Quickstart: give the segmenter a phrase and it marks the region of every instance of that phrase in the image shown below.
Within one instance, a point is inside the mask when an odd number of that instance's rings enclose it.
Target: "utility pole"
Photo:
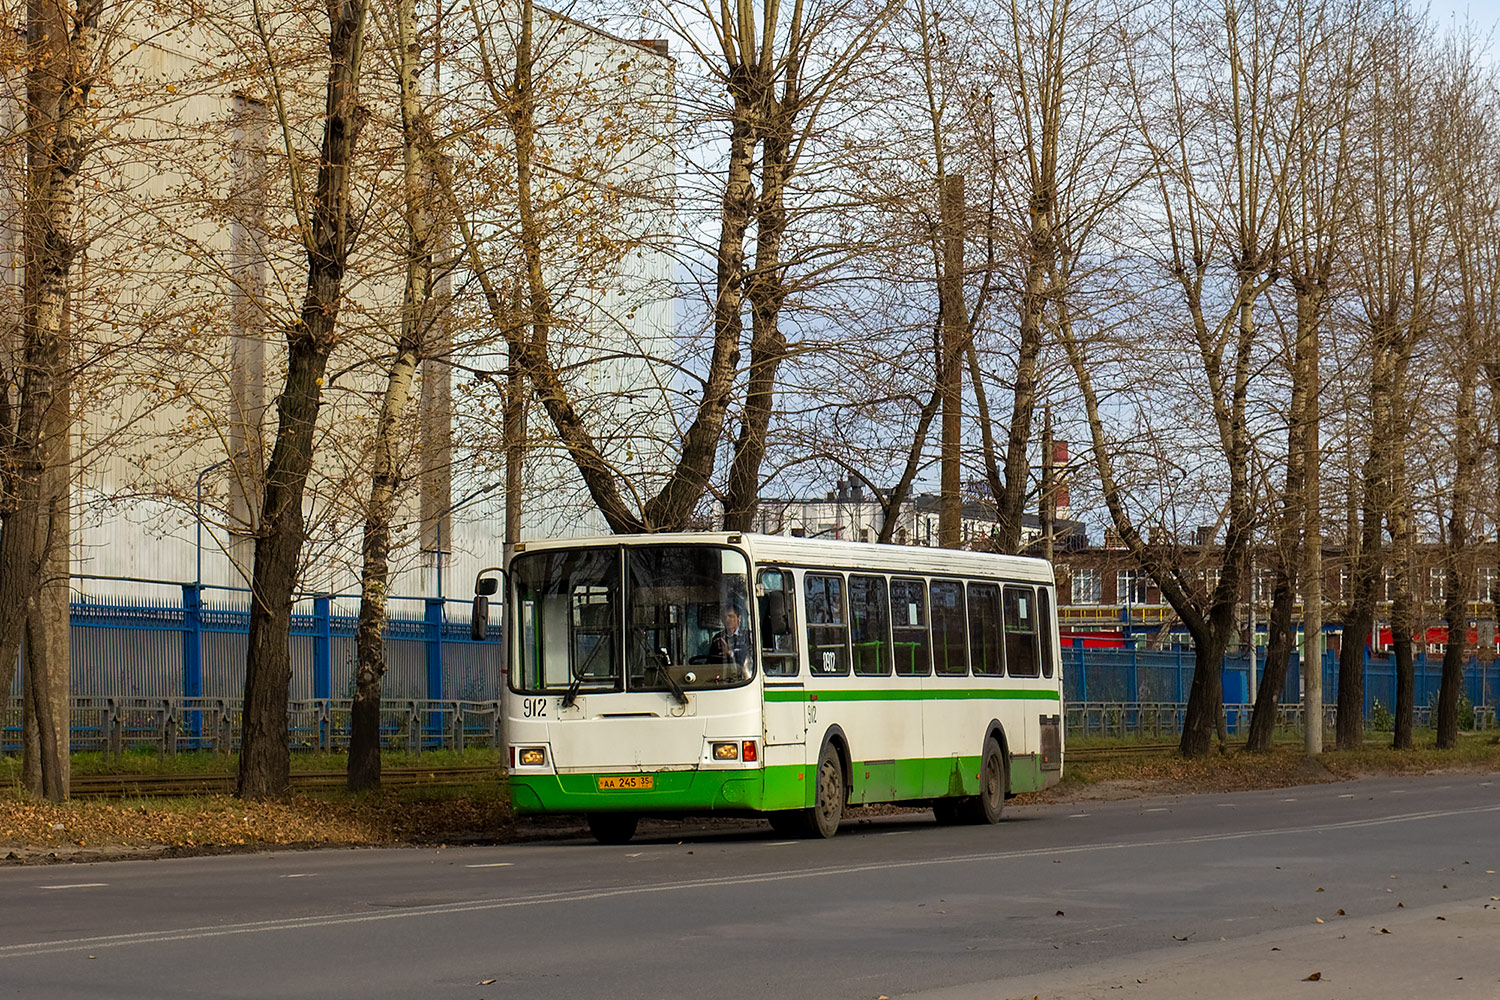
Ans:
[[[1042,556],[1049,562],[1053,561],[1055,542],[1056,500],[1056,475],[1053,428],[1051,408],[1049,404],[1044,407],[1044,416],[1042,440],[1042,467],[1041,502],[1039,514],[1042,538]]]
[[[960,447],[962,404],[961,385],[962,358],[967,321],[962,284],[964,267],[963,252],[964,178],[961,174],[941,177],[940,212],[943,247],[943,272],[940,279],[941,341],[938,376],[941,399],[940,503],[939,510],[939,547],[960,548],[962,505],[960,493]]]

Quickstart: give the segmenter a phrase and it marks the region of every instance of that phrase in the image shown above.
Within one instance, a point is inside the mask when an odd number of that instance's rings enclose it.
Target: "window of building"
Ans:
[[[895,578],[890,582],[894,649],[896,674],[902,676],[927,676],[931,670],[931,646],[928,628],[926,584],[924,580]]]
[[[1038,648],[1038,626],[1037,607],[1033,590],[1029,587],[1005,586],[1004,591],[1004,614],[1006,657],[1009,673],[1013,676],[1036,677],[1039,672],[1040,658]]]
[[[1445,599],[1446,579],[1446,570],[1442,567],[1430,567],[1429,572],[1429,599],[1434,602],[1440,602]]]
[[[813,675],[847,675],[849,670],[848,627],[844,604],[844,585],[841,575],[809,575],[804,578],[810,670]]]
[[[974,675],[979,676],[1003,676],[1005,671],[1004,655],[1001,636],[1000,591],[999,585],[984,583],[971,583],[968,587],[968,612],[971,659]]]
[[[850,620],[854,673],[863,676],[887,676],[892,671],[892,653],[887,583],[884,577],[851,575],[849,579]]]
[[[935,673],[944,676],[962,676],[968,673],[965,603],[963,584],[955,581],[936,581],[931,584],[931,617]]]
[[[1496,600],[1497,594],[1500,590],[1500,569],[1495,566],[1478,566],[1476,572],[1476,600],[1483,602],[1492,602]]]
[[[1218,586],[1222,576],[1222,569],[1219,567],[1210,567],[1203,570],[1203,578],[1205,593],[1211,598]]]
[[[1102,603],[1102,574],[1097,568],[1073,568],[1071,585],[1072,603],[1076,605],[1096,605]]]
[[[1117,571],[1117,603],[1126,604],[1146,604],[1148,599],[1148,577],[1141,571],[1132,569]]]

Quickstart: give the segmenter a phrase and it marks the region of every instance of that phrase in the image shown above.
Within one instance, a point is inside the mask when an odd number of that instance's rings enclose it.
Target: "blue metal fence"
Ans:
[[[1135,647],[1122,649],[1086,649],[1080,639],[1063,650],[1064,694],[1068,703],[1186,703],[1197,658],[1191,648],[1149,649]],[[1377,701],[1388,710],[1395,704],[1396,686],[1394,656],[1374,655],[1364,651],[1364,690],[1366,718],[1374,713]],[[1481,661],[1471,656],[1464,667],[1464,694],[1472,706],[1494,708],[1500,704],[1500,660]],[[1231,705],[1252,703],[1255,693],[1250,686],[1248,651],[1225,655],[1223,671],[1224,702]],[[1415,656],[1415,705],[1435,704],[1440,686],[1441,657]],[[1290,706],[1302,700],[1301,658],[1291,655],[1280,702]],[[1336,703],[1338,687],[1338,655],[1325,650],[1322,666],[1324,704]],[[1264,669],[1264,654],[1258,654],[1258,672]]]
[[[249,613],[247,591],[173,584],[173,597],[153,600],[76,598],[72,604],[72,693],[75,699],[164,699],[190,706],[198,699],[234,700],[242,696]],[[469,637],[467,601],[393,597],[385,641],[388,667],[382,695],[391,701],[452,702],[496,702],[504,677],[497,637],[478,644]],[[1164,709],[1186,703],[1196,660],[1190,646],[1151,650],[1133,641],[1124,649],[1086,649],[1081,639],[1063,650],[1064,693],[1069,706],[1150,705]],[[346,595],[311,595],[298,601],[292,620],[290,647],[293,671],[290,701],[328,703],[353,695],[357,616],[353,599]],[[1471,658],[1465,668],[1465,695],[1482,717],[1493,718],[1500,701],[1500,661]],[[1372,716],[1377,702],[1389,709],[1396,699],[1393,657],[1365,655],[1365,713]],[[1237,714],[1253,701],[1247,652],[1224,657],[1224,702]],[[1441,659],[1417,655],[1415,701],[1419,710],[1435,702],[1440,683]],[[1292,657],[1280,704],[1290,709],[1301,703],[1300,663]],[[1326,653],[1322,664],[1325,706],[1337,702],[1337,657]],[[188,740],[206,739],[211,721],[194,708],[180,720]],[[450,713],[440,707],[423,710],[424,727],[436,737],[451,728]],[[18,717],[0,733],[0,750],[16,746]],[[20,692],[19,667],[13,691]]]
[[[76,599],[71,603],[72,693],[75,697],[238,698],[243,694],[249,615],[248,592],[187,584],[176,599]],[[469,637],[469,603],[453,599],[392,597],[385,638],[387,668],[382,695],[394,699],[489,701],[497,698],[502,680],[497,636],[479,644]],[[289,696],[294,701],[351,697],[355,681],[357,615],[352,598],[316,594],[298,601],[292,617],[290,643],[292,678]],[[20,692],[19,665],[12,690]]]

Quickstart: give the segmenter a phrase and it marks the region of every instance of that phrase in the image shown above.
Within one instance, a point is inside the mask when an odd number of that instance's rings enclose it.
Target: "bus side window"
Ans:
[[[987,583],[971,583],[968,588],[970,638],[973,673],[977,676],[999,677],[1004,675],[1005,666],[1001,638],[1000,587]]]
[[[889,627],[889,604],[885,577],[851,575],[849,579],[850,620],[855,675],[863,676],[888,676],[891,672],[891,643]]]
[[[848,628],[844,602],[844,582],[841,575],[809,575],[804,577],[810,669],[813,676],[846,675],[849,671]]]
[[[968,674],[968,657],[963,583],[955,581],[934,581],[931,585],[932,627],[936,674],[946,676],[963,676]]]
[[[893,626],[893,644],[895,655],[895,671],[898,676],[927,676],[931,670],[931,646],[928,625],[926,584],[923,580],[895,578],[891,582],[891,618]]]
[[[1052,626],[1051,595],[1049,589],[1044,587],[1037,590],[1038,605],[1037,620],[1041,640],[1040,644],[1042,675],[1047,678],[1053,677],[1056,658],[1054,646],[1054,631]]]
[[[758,611],[762,666],[765,675],[776,677],[795,677],[799,672],[796,633],[794,588],[792,574],[776,568],[761,569],[757,578],[759,586]],[[773,621],[772,611],[780,612],[781,621]]]
[[[1039,673],[1038,633],[1035,594],[1030,587],[1006,586],[1004,590],[1005,634],[1006,656],[1011,676],[1037,677]]]

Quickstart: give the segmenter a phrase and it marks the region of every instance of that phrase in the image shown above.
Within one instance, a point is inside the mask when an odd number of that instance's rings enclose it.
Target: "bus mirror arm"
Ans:
[[[498,592],[500,580],[495,576],[486,576],[493,573],[503,576],[505,571],[497,566],[482,569],[476,577],[475,594],[471,611],[471,640],[476,641],[483,641],[487,638],[488,628],[488,597]]]

